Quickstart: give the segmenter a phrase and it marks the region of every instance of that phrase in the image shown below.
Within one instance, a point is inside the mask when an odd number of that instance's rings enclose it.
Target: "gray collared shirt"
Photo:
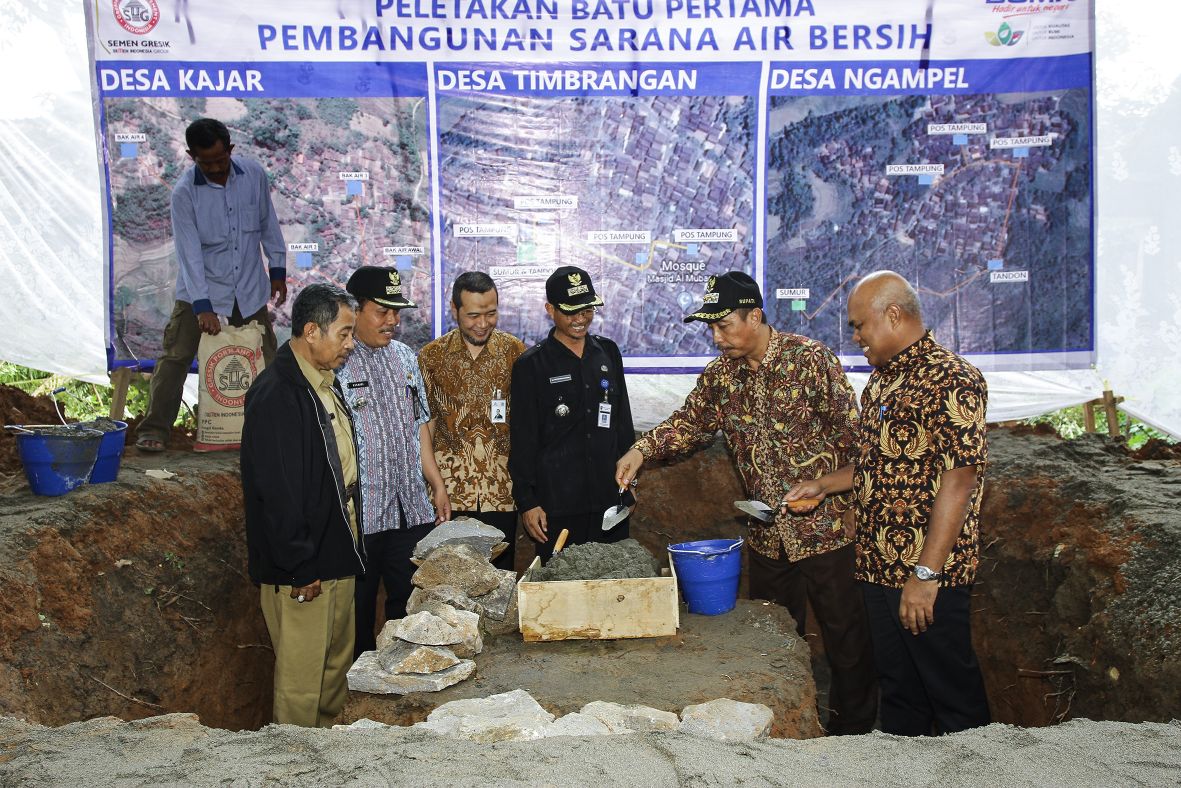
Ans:
[[[265,171],[260,164],[248,158],[234,156],[229,177],[224,187],[209,182],[195,165],[184,172],[173,190],[171,204],[172,229],[179,268],[176,287],[176,300],[191,303],[195,313],[211,311],[220,315],[231,315],[236,300],[242,316],[248,316],[263,308],[270,296],[270,279],[280,279],[286,276],[286,247],[271,200],[269,182]],[[266,252],[270,267],[270,278],[262,264],[261,250]]]

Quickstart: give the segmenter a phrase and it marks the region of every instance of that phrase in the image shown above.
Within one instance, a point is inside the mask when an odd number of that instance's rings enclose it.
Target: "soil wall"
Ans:
[[[234,456],[172,454],[144,459],[131,449],[117,482],[84,487],[58,498],[35,497],[25,488],[0,496],[0,704],[0,713],[54,725],[106,715],[135,719],[165,712],[192,711],[208,726],[235,728],[259,727],[269,709],[272,654],[257,604],[257,591],[247,579],[241,493]],[[164,466],[178,475],[167,482],[146,477],[145,469]]]
[[[60,498],[34,497],[9,465],[0,472],[0,713],[52,725],[104,715],[135,719],[165,712],[196,712],[208,726],[253,729],[269,719],[272,656],[254,588],[245,575],[245,545],[236,457],[178,451],[146,456],[131,449],[117,482],[79,489]],[[1027,431],[993,430],[982,529],[985,550],[974,598],[973,627],[996,720],[1032,727],[1079,716],[1136,722],[1181,718],[1181,459],[1168,449],[1135,458],[1107,438],[1092,435],[1073,442]],[[680,463],[650,465],[643,475],[631,533],[657,555],[671,542],[742,536],[746,528],[731,502],[744,496],[721,441]],[[169,481],[150,479],[143,471],[163,467],[178,474]],[[28,402],[20,404],[24,423],[38,420]],[[522,566],[532,551],[526,546],[517,553]]]

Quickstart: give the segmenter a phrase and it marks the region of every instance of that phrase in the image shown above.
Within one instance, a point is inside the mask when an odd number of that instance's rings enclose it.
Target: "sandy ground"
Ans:
[[[531,742],[477,745],[399,728],[365,731],[309,730],[273,725],[256,732],[238,733],[203,728],[189,715],[171,715],[129,723],[103,718],[52,729],[0,717],[0,785],[263,785],[316,786],[410,784],[426,786],[525,785],[825,785],[1052,786],[1176,785],[1181,779],[1181,722],[1134,724],[1077,720],[1055,727],[1031,730],[1000,725],[940,738],[904,739],[878,733],[861,737],[726,744],[678,734],[654,734],[607,737],[563,737]]]

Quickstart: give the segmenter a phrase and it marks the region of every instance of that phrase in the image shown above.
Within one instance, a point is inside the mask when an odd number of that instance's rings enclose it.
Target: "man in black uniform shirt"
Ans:
[[[545,340],[521,354],[512,369],[509,473],[512,477],[514,497],[524,526],[544,562],[552,555],[553,541],[563,528],[570,530],[568,544],[618,541],[628,537],[627,520],[604,532],[601,527],[603,511],[621,502],[614,476],[615,461],[636,441],[619,348],[612,340],[589,334],[596,307],[603,306],[586,271],[569,265],[556,270],[547,281],[545,310],[555,325]]]

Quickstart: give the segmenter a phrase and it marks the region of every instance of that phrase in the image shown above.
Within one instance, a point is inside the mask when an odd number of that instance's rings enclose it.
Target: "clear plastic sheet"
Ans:
[[[1096,164],[1098,369],[1035,373],[989,372],[991,421],[1035,415],[1099,396],[1105,383],[1125,398],[1124,410],[1174,435],[1181,436],[1181,398],[1175,391],[1181,365],[1181,224],[1176,215],[1181,199],[1181,151],[1175,133],[1181,126],[1181,65],[1170,37],[1172,26],[1150,22],[1177,13],[1163,0],[1138,3],[1133,13],[1119,4],[1096,4],[1097,76],[1097,160]],[[90,380],[106,378],[110,298],[101,217],[102,202],[94,132],[82,4],[29,0],[0,0],[0,68],[4,90],[0,117],[0,271],[5,287],[0,311],[6,330],[0,340],[0,359]],[[682,402],[694,375],[629,375],[637,427],[651,427]],[[864,385],[865,374],[853,374],[855,385]]]

